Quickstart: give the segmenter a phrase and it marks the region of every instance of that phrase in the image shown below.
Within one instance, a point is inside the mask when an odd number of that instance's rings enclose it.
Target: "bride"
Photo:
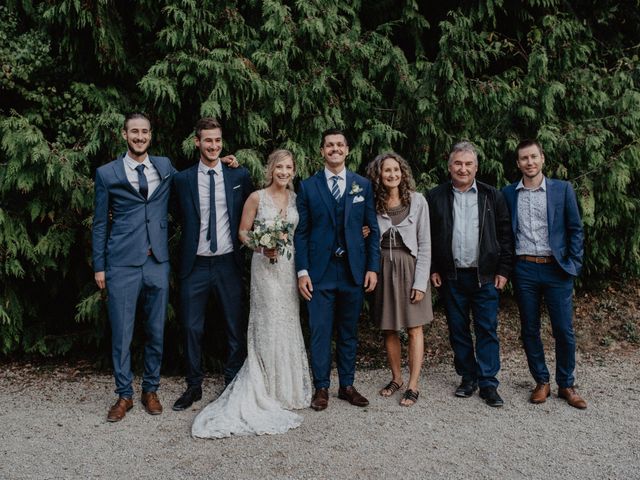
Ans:
[[[296,274],[292,255],[279,255],[277,249],[260,249],[254,250],[251,265],[250,312],[248,328],[247,359],[238,374],[216,401],[212,402],[197,415],[192,426],[192,436],[202,438],[221,438],[233,435],[270,434],[283,433],[302,424],[302,417],[288,410],[306,408],[310,404],[311,386],[308,363],[300,326]],[[288,150],[276,150],[268,157],[265,188],[250,195],[245,204],[240,225],[239,239],[247,245],[249,238],[248,232],[256,221],[272,222],[280,218],[297,226],[298,216],[291,182],[295,173],[294,157]]]

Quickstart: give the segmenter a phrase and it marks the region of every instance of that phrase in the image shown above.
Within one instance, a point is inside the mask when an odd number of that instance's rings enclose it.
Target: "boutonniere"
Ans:
[[[351,189],[349,192],[349,195],[355,195],[361,193],[363,190],[363,188],[354,181],[352,184]]]

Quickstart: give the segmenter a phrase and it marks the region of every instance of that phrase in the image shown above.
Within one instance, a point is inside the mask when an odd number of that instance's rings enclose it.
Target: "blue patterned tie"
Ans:
[[[215,177],[216,173],[214,169],[210,169],[208,173],[210,177],[210,203],[209,224],[207,234],[207,240],[210,240],[210,249],[212,253],[215,253],[217,249],[216,216],[215,199]]]
[[[333,183],[331,190],[332,196],[335,198],[336,202],[339,202],[341,197],[340,191],[339,187],[338,182],[340,178],[338,175],[335,175],[332,177]]]
[[[147,179],[144,173],[145,166],[144,164],[140,164],[134,168],[138,171],[139,188],[139,192],[144,198],[146,200],[148,196],[148,184]]]

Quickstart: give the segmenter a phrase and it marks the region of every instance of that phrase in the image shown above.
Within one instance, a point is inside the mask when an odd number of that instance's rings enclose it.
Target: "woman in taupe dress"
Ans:
[[[404,385],[401,367],[401,345],[398,331],[407,329],[408,341],[409,382],[400,402],[404,406],[411,406],[418,400],[419,392],[418,384],[424,355],[424,344],[423,325],[432,321],[433,317],[429,281],[431,258],[431,248],[428,204],[423,195],[415,191],[415,185],[409,165],[400,155],[392,152],[379,155],[367,166],[367,173],[374,186],[377,216],[381,237],[381,270],[375,293],[374,315],[379,326],[383,331],[386,352],[393,379],[379,392],[382,397],[389,397]]]

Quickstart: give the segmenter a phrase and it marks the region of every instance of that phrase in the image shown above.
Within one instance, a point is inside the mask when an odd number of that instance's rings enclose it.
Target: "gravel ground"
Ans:
[[[6,367],[0,374],[0,479],[188,478],[201,479],[343,478],[358,479],[389,478],[545,478],[623,479],[640,478],[640,355],[636,353],[597,361],[579,359],[579,390],[590,404],[586,411],[575,410],[553,395],[545,404],[535,406],[526,401],[533,386],[522,357],[503,359],[500,391],[506,403],[502,409],[490,408],[476,395],[468,399],[455,398],[452,393],[458,380],[450,364],[425,368],[420,400],[412,409],[398,406],[399,395],[384,400],[375,393],[388,379],[387,371],[358,371],[356,387],[372,401],[368,408],[356,408],[337,398],[335,388],[331,391],[329,408],[322,413],[306,409],[302,426],[283,435],[240,437],[218,440],[194,440],[189,436],[191,422],[199,409],[221,391],[221,378],[207,378],[202,401],[186,412],[172,412],[170,406],[183,389],[182,378],[164,378],[160,393],[166,411],[158,417],[145,414],[137,396],[135,406],[121,423],[111,424],[104,421],[108,407],[114,401],[112,379],[108,375],[57,370],[38,372]]]

